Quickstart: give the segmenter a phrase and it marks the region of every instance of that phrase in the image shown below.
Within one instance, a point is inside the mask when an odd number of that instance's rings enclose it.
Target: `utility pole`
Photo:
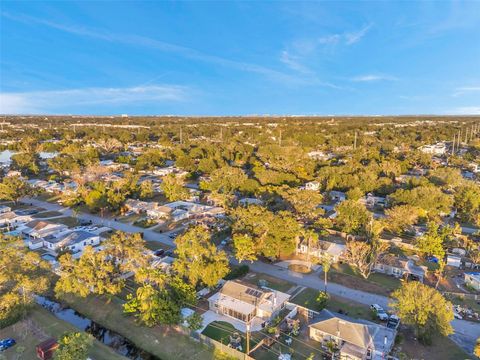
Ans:
[[[454,133],[453,137],[452,148],[452,157],[455,153],[455,146],[456,136]]]
[[[281,146],[282,142],[282,130],[280,130],[279,139],[279,146]]]
[[[465,133],[465,144],[469,143],[468,142],[468,128],[466,128]]]
[[[356,150],[357,146],[357,139],[358,133],[359,132],[355,131],[354,140],[354,150]]]
[[[250,350],[250,321],[252,320],[249,320],[246,324],[246,350],[245,357],[249,356]]]
[[[181,126],[180,129],[180,144],[183,144],[183,130]]]
[[[458,134],[457,145],[457,151],[459,151],[460,147],[461,131],[461,129]]]
[[[223,129],[224,128],[220,127],[220,140],[223,141]]]

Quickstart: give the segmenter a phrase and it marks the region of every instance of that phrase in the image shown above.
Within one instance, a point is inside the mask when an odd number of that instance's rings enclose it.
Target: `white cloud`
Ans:
[[[121,88],[91,88],[60,90],[3,93],[0,93],[0,113],[5,114],[24,114],[55,113],[62,110],[78,106],[118,104],[119,105],[138,105],[159,102],[163,103],[185,101],[188,96],[188,88],[182,86],[170,85],[151,85],[149,86],[141,86]]]
[[[345,40],[347,45],[351,45],[358,42],[359,41],[365,36],[372,26],[372,24],[368,24],[363,27],[359,30],[355,32],[352,32],[344,34]]]
[[[300,57],[298,56],[293,55],[287,51],[285,50],[281,52],[280,61],[289,67],[293,70],[306,74],[311,72],[307,67],[300,62]]]
[[[466,86],[464,87],[460,87],[456,88],[452,96],[456,97],[460,96],[474,92],[480,92],[480,86]]]
[[[459,107],[450,112],[450,113],[458,115],[480,115],[480,106],[465,106],[463,107]]]
[[[386,81],[394,81],[398,80],[396,77],[388,75],[380,74],[364,74],[366,75],[361,75],[351,78],[351,81],[358,82],[367,82]]]

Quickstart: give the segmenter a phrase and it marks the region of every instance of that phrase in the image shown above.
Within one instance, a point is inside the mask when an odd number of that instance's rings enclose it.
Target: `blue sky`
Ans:
[[[2,1],[0,5],[0,113],[101,114],[168,114],[191,115],[302,114],[480,114],[480,1],[347,2],[343,1],[319,2],[164,2],[62,1],[44,2]]]

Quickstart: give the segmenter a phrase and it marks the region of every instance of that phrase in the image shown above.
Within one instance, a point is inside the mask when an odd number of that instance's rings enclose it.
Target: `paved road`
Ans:
[[[255,262],[248,265],[252,271],[264,273],[300,285],[320,290],[324,290],[324,283],[318,272],[306,275],[290,271],[272,264],[268,264],[261,262]],[[85,213],[80,213],[77,217],[83,220],[92,221],[93,223],[105,225],[114,229],[132,233],[139,232],[143,232],[145,240],[160,242],[170,246],[174,246],[173,240],[168,237],[168,233],[161,234],[152,230],[148,230],[131,225],[108,219],[105,219],[99,216]],[[370,293],[359,290],[349,288],[339,284],[332,283],[328,283],[328,291],[334,295],[346,298],[367,305],[376,303],[387,309],[391,299],[385,296]],[[455,320],[451,323],[456,333],[451,337],[457,344],[470,353],[472,353],[477,338],[480,338],[480,324],[462,320]],[[72,211],[60,205],[34,199],[27,198],[22,201],[47,209],[49,211],[58,211],[62,213],[66,216],[72,216]],[[237,263],[235,259],[231,259],[231,263]]]
[[[318,272],[312,273],[307,275],[294,272],[271,264],[267,264],[259,262],[249,264],[250,269],[256,272],[260,272],[304,286],[316,289],[323,290],[324,288],[323,275],[321,278]],[[385,296],[370,293],[359,290],[352,289],[339,284],[332,283],[328,283],[328,292],[337,296],[343,297],[367,305],[376,303],[387,309],[391,299]],[[480,324],[464,320],[459,320],[455,319],[452,323],[455,333],[449,337],[458,344],[458,345],[471,354],[474,348],[476,340],[480,337]]]
[[[118,230],[131,233],[143,232],[145,241],[154,241],[163,243],[169,246],[174,246],[173,240],[169,237],[167,232],[161,234],[157,232],[132,225],[123,223],[109,218],[103,218],[97,215],[86,213],[78,213],[77,218],[97,224],[106,226]],[[56,211],[60,212],[65,216],[73,216],[72,210],[63,206],[36,199],[28,198],[23,198],[22,202],[35,205],[36,206],[44,208],[48,211]]]

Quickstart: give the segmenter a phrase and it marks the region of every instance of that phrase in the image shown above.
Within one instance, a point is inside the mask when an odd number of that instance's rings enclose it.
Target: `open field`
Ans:
[[[392,292],[401,286],[401,281],[395,277],[377,273],[372,273],[368,279],[364,279],[361,275],[357,274],[348,264],[334,264],[328,274],[329,281],[355,289],[387,296]]]
[[[63,333],[73,331],[80,331],[76,327],[55,317],[53,314],[39,306],[35,306],[28,317],[24,320],[8,327],[0,330],[0,338],[11,337],[15,339],[18,343],[13,347],[1,354],[6,355],[6,359],[31,360],[36,359],[35,347],[42,341],[51,337],[58,339]],[[96,340],[94,340],[92,348],[89,355],[94,359],[115,360],[127,359],[116,353],[112,349]]]
[[[63,214],[57,211],[48,211],[39,213],[33,215],[32,218],[41,219],[53,217],[59,216],[63,215]]]
[[[80,313],[105,327],[114,331],[127,338],[138,347],[162,359],[170,359],[174,360],[193,359],[204,360],[211,359],[213,350],[196,342],[188,336],[181,333],[173,327],[159,326],[148,328],[135,323],[134,317],[125,316],[122,309],[122,301],[116,297],[112,298],[110,302],[105,298],[92,297],[82,298],[67,296],[62,300]]]

